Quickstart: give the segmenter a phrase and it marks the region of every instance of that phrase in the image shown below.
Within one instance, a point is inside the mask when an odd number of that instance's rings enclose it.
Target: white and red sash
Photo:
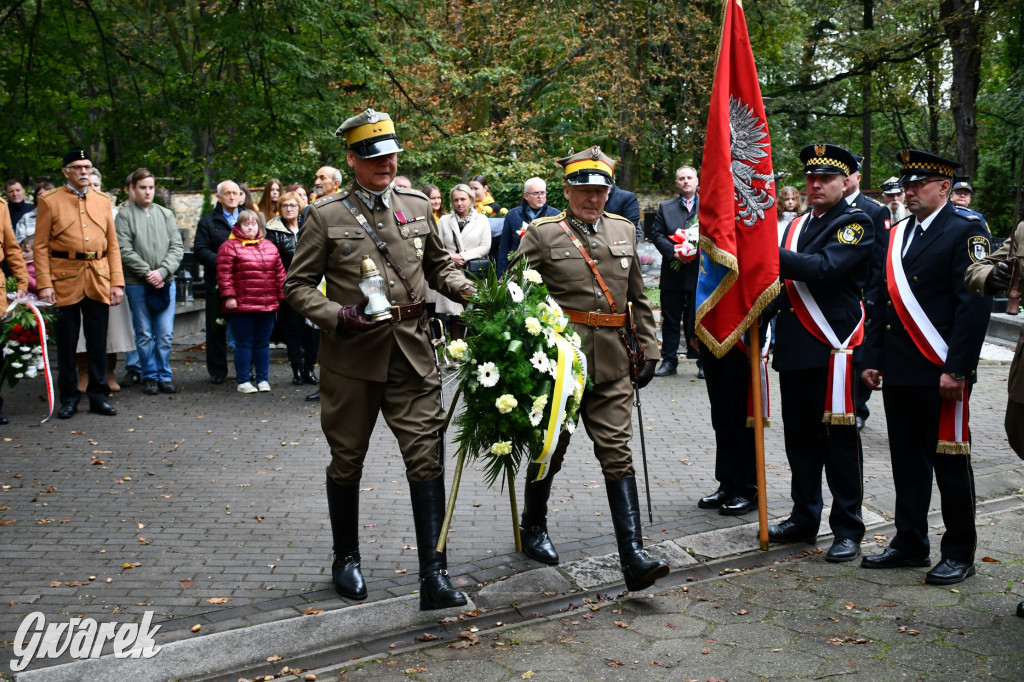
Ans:
[[[943,367],[948,354],[948,345],[928,318],[912,291],[903,267],[901,253],[906,228],[910,221],[900,221],[891,231],[886,264],[887,272],[887,288],[897,314],[918,350],[936,367]],[[941,406],[937,454],[970,454],[969,425],[968,384],[965,380],[962,398],[956,401],[943,399]]]
[[[786,279],[785,283],[794,311],[802,325],[816,338],[832,348],[829,364],[829,378],[822,422],[838,425],[855,425],[856,419],[851,389],[853,372],[852,359],[853,349],[862,343],[864,336],[864,308],[862,303],[860,319],[851,334],[843,342],[839,339],[804,282]],[[787,234],[785,248],[797,252],[798,239],[810,213],[795,218]]]

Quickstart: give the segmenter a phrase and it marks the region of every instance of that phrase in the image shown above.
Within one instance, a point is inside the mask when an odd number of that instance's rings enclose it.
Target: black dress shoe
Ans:
[[[737,516],[745,514],[756,509],[757,505],[756,495],[749,497],[742,495],[736,495],[731,497],[720,506],[719,511],[720,515],[733,516]]]
[[[556,565],[560,562],[557,552],[549,538],[546,525],[520,527],[521,542],[524,553],[529,557],[539,562],[549,565]]]
[[[1024,618],[1024,600],[1017,605],[1016,614],[1019,618],[1020,617]]]
[[[797,542],[813,544],[816,540],[817,536],[816,530],[804,529],[798,527],[795,523],[787,519],[778,524],[769,525],[768,532],[768,537],[770,542],[779,543],[790,543]]]
[[[4,412],[0,412],[0,425],[5,425],[9,424],[9,419],[2,413]]]
[[[319,383],[318,379],[315,375],[312,370],[303,370],[301,375],[303,383],[309,385],[318,385]]]
[[[698,366],[697,378],[702,380],[705,379],[705,375],[704,370],[702,366]]]
[[[883,569],[901,567],[925,567],[930,565],[930,559],[928,553],[916,554],[903,550],[896,549],[890,546],[880,554],[863,557],[861,563],[862,568],[875,569]]]
[[[959,583],[974,575],[976,571],[974,564],[970,561],[961,561],[947,558],[943,558],[939,563],[926,574],[925,582],[929,584],[942,585],[947,585]]]
[[[305,401],[320,401],[320,391],[318,390],[310,394],[305,397]]]
[[[77,410],[77,405],[73,404],[65,404],[60,407],[57,416],[61,419],[70,419],[76,414]]]
[[[303,385],[303,380],[301,370],[297,369],[293,369],[293,374],[292,385]]]
[[[102,402],[90,403],[90,413],[106,416],[115,416],[117,413],[117,409],[108,402]]]
[[[698,502],[698,507],[702,509],[718,509],[729,499],[733,497],[732,494],[720,488],[715,492],[710,495],[701,498]]]
[[[853,560],[860,555],[860,543],[850,538],[840,538],[836,537],[826,555],[826,561],[833,563],[839,563],[848,562]]]
[[[655,372],[653,376],[659,377],[673,375],[677,374],[677,361],[671,360],[662,360],[661,364]]]
[[[160,393],[167,394],[174,394],[178,393],[178,388],[173,383],[169,381],[165,382],[158,381],[157,386]]]
[[[211,376],[209,380],[211,384],[223,384],[225,381],[225,377],[221,376]]]
[[[159,391],[156,380],[154,379],[143,379],[143,393],[150,396],[157,395]]]

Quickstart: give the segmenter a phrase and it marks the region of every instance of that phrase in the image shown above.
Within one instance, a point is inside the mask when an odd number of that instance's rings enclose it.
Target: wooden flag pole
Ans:
[[[758,507],[759,541],[761,550],[769,550],[768,536],[766,480],[765,468],[763,407],[761,388],[761,372],[762,366],[761,357],[760,318],[756,318],[750,330],[750,368],[752,396],[752,406],[755,441],[757,498]]]

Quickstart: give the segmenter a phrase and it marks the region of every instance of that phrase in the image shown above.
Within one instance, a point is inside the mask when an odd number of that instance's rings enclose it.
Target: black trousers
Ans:
[[[214,284],[206,283],[205,313],[206,335],[206,360],[208,373],[211,378],[226,378],[228,372],[227,355],[226,324],[222,325],[216,323],[217,318],[226,320],[226,315],[221,312],[221,300],[218,290]]]
[[[688,358],[698,357],[696,351],[689,346],[689,340],[695,336],[695,292],[676,289],[661,289],[662,337],[661,359],[666,360],[676,360],[681,340],[683,344],[683,351]]]
[[[77,387],[76,352],[80,331],[84,333],[89,377],[86,393],[91,404],[106,402],[108,390],[106,383],[107,371],[106,341],[110,304],[85,297],[76,304],[55,306],[59,401],[63,405],[77,405],[82,397]]]
[[[861,515],[863,493],[863,466],[860,439],[855,425],[831,425],[822,422],[828,379],[827,368],[779,372],[779,379],[786,451],[792,474],[791,493],[793,504],[791,519],[800,529],[817,532],[823,507],[822,486],[822,470],[834,499],[829,524],[836,538],[846,538],[860,542],[866,529]]]
[[[891,547],[917,554],[927,554],[930,548],[927,517],[931,499],[933,473],[940,492],[942,517],[946,529],[941,540],[941,557],[962,561],[973,561],[976,542],[974,481],[970,455],[936,454],[941,400],[937,387],[910,387],[889,385],[883,389],[883,402],[887,420],[892,469],[896,493],[895,518],[896,534],[891,543]]]
[[[303,369],[309,372],[313,371],[316,363],[319,343],[319,330],[306,323],[305,318],[291,307],[286,301],[282,300],[278,312],[278,319],[283,340],[286,345],[289,362],[293,369]]]
[[[756,490],[756,465],[754,429],[747,426],[747,399],[750,380],[750,370],[748,356],[734,346],[723,358],[719,359],[701,342],[699,348],[711,410],[711,422],[715,433],[716,445],[715,476],[721,489],[731,494],[741,494],[751,498]]]

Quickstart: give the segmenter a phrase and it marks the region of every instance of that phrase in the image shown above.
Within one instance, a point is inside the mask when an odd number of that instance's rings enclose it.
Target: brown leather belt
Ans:
[[[567,309],[563,309],[571,322],[582,324],[592,327],[620,327],[624,325],[626,320],[626,313],[610,314],[591,311],[586,312]]]
[[[425,311],[425,303],[422,301],[404,305],[391,306],[392,322],[399,322],[403,320],[413,319],[417,319],[422,316]]]
[[[96,252],[94,251],[86,252],[77,252],[51,251],[49,256],[56,258],[75,260],[84,260],[88,261],[102,259],[107,255],[105,251]]]

